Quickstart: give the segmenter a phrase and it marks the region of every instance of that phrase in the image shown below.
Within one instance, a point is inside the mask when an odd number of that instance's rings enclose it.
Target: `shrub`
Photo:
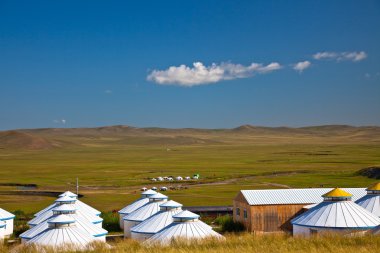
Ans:
[[[121,230],[119,226],[119,216],[117,212],[105,212],[107,213],[102,213],[101,217],[103,218],[103,228],[107,230],[109,232],[120,232]]]
[[[221,226],[221,232],[240,232],[245,230],[244,226],[245,225],[240,222],[235,222],[231,216],[227,215],[223,216],[221,216],[215,219],[214,223],[220,226]]]

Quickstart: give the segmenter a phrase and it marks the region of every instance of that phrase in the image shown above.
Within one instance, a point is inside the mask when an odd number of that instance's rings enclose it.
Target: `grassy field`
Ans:
[[[21,210],[27,213],[35,212],[48,205],[55,198],[46,196],[20,194],[24,191],[54,191],[61,192],[67,190],[75,191],[75,181],[78,176],[80,183],[80,193],[84,194],[83,201],[103,211],[118,210],[137,197],[141,187],[181,185],[188,189],[168,191],[164,194],[186,206],[197,205],[231,205],[233,197],[242,189],[336,186],[347,187],[364,187],[376,181],[356,174],[359,169],[380,164],[380,130],[336,128],[330,129],[305,130],[289,129],[239,129],[235,131],[227,130],[181,130],[177,131],[161,129],[127,130],[122,129],[56,130],[24,130],[22,135],[13,132],[2,139],[0,135],[0,207],[10,211]],[[197,181],[174,183],[153,183],[148,179],[159,176],[189,176],[197,173],[201,173],[201,179]],[[26,190],[21,186],[16,186],[11,184],[37,184],[37,189]]]
[[[113,248],[106,248],[99,245],[92,250],[86,252],[122,253],[126,252],[135,253],[163,252],[167,253],[178,252],[207,252],[216,253],[233,252],[272,253],[279,252],[283,253],[290,252],[315,253],[323,252],[346,253],[377,253],[380,246],[380,237],[369,236],[361,237],[313,237],[308,239],[302,238],[295,238],[283,235],[254,236],[246,233],[238,235],[226,235],[226,241],[208,240],[200,242],[193,242],[190,244],[183,242],[176,242],[173,247],[168,247],[154,246],[154,248],[143,246],[137,242],[130,240],[119,241],[111,244]],[[40,249],[20,246],[16,248],[17,252],[24,253],[22,252],[34,253],[41,252]],[[4,252],[8,252],[10,248],[2,247],[0,251]],[[45,249],[47,253],[56,251],[52,249]],[[68,250],[65,252],[76,252]]]

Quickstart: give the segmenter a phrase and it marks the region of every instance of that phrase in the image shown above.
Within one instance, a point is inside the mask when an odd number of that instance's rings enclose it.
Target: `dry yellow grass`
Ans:
[[[125,252],[136,253],[158,253],[162,252],[169,253],[182,253],[186,252],[215,253],[239,252],[268,253],[279,252],[283,253],[292,252],[303,252],[318,253],[323,252],[346,253],[377,253],[380,249],[380,237],[369,236],[359,237],[348,237],[331,236],[304,238],[296,238],[284,235],[276,235],[256,236],[247,233],[236,235],[226,235],[226,241],[211,240],[213,239],[196,242],[190,244],[182,242],[175,242],[169,247],[165,247],[157,246],[149,248],[144,246],[133,240],[126,240],[113,243],[111,248],[107,248],[101,245],[93,245],[94,249],[85,252],[123,253]],[[27,247],[19,246],[10,250],[14,252],[27,253],[34,253],[41,252],[41,249],[37,249],[32,247]],[[54,252],[58,252],[51,249],[46,249],[46,253]],[[5,247],[1,249],[4,252],[8,252],[9,248]],[[67,250],[64,252],[76,252],[71,250]]]

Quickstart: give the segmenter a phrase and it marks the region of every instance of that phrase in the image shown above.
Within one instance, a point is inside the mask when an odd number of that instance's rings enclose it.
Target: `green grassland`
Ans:
[[[35,212],[48,205],[55,198],[46,196],[21,194],[25,191],[75,191],[75,181],[78,176],[80,183],[80,193],[84,195],[83,201],[103,211],[118,210],[137,197],[141,187],[181,185],[187,189],[169,190],[165,194],[186,206],[197,205],[231,205],[233,197],[242,189],[286,188],[291,187],[365,187],[376,180],[355,174],[360,169],[380,164],[380,131],[378,127],[360,128],[341,126],[334,126],[297,129],[291,128],[259,128],[246,126],[231,130],[167,129],[139,129],[120,126],[94,129],[47,129],[0,132],[0,207],[10,211],[21,210],[28,213]],[[159,176],[190,176],[198,172],[202,176],[199,181],[164,183],[153,183],[148,179]],[[37,189],[26,190],[11,184],[37,184]]]

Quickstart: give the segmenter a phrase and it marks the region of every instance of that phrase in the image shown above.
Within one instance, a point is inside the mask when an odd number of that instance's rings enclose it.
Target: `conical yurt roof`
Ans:
[[[345,200],[350,194],[343,193],[339,188],[337,192],[334,190],[324,195],[325,200],[292,220],[291,223],[294,225],[310,227],[328,228],[345,229],[369,229],[380,225],[380,218],[369,212],[360,206],[350,200]],[[339,200],[339,198],[343,198],[343,200]]]
[[[35,244],[36,245],[42,246],[63,247],[68,246],[72,247],[76,249],[85,249],[89,244],[95,240],[95,238],[86,232],[76,226],[75,221],[71,217],[64,215],[60,215],[55,217],[47,223],[51,225],[48,228],[27,242],[27,245]],[[60,226],[65,225],[67,226]]]
[[[119,211],[120,214],[122,214],[126,215],[131,213],[149,202],[149,196],[156,194],[157,194],[157,192],[153,190],[148,190],[141,193],[141,198],[140,198],[129,205],[128,205]]]
[[[160,205],[164,203],[167,199],[168,197],[162,194],[158,193],[149,197],[149,202],[124,217],[123,219],[129,221],[143,221],[160,211]],[[155,197],[152,200],[151,197]]]
[[[100,217],[92,213],[90,213],[86,210],[82,209],[82,207],[77,204],[78,200],[71,198],[69,199],[73,200],[72,204],[60,204],[60,201],[65,200],[70,197],[65,196],[61,197],[56,200],[56,204],[41,214],[37,216],[36,216],[31,220],[27,223],[30,225],[37,225],[44,221],[53,217],[54,215],[54,210],[56,210],[60,208],[66,208],[68,207],[73,208],[78,216],[81,216],[89,221],[89,222],[94,223],[99,223],[103,221],[104,220]],[[60,207],[60,206],[64,206],[65,207]]]
[[[3,220],[1,221],[5,220],[14,219],[15,217],[16,216],[11,213],[1,208],[0,209],[0,220]]]
[[[223,238],[221,235],[214,231],[213,231],[211,227],[198,219],[199,215],[193,213],[189,211],[183,211],[173,216],[174,222],[170,224],[154,235],[145,242],[147,244],[168,244],[174,239],[184,239],[186,240],[201,239],[210,237]]]
[[[76,226],[91,235],[91,236],[98,237],[108,234],[108,231],[102,228],[97,226],[90,222],[86,219],[76,214],[69,214],[66,216],[68,216],[74,219],[76,223]],[[53,217],[49,219],[42,222],[21,234],[20,233],[20,238],[27,239],[31,239],[48,229],[49,229],[49,224],[53,221],[56,216],[53,216]]]
[[[152,216],[148,218],[141,223],[131,228],[131,232],[138,233],[150,234],[154,234],[158,232],[162,229],[167,226],[173,222],[173,215],[175,215],[182,211],[181,208],[182,205],[174,201],[170,200],[161,205],[160,204],[161,210]],[[165,208],[171,208],[166,210],[162,210],[163,206]]]
[[[380,183],[377,183],[367,188],[367,195],[363,196],[363,197],[356,201],[357,204],[364,208],[368,211],[379,217],[380,217]]]
[[[77,198],[78,196],[78,195],[70,191],[67,191],[59,195],[59,197],[68,196],[68,197]]]

